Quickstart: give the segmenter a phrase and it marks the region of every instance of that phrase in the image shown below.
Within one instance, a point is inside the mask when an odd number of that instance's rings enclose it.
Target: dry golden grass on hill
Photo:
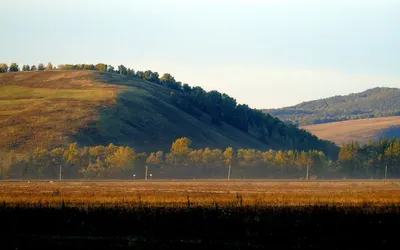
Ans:
[[[99,117],[97,109],[102,106],[109,106],[115,104],[115,97],[124,87],[115,86],[111,88],[105,84],[93,81],[89,72],[68,72],[62,73],[54,71],[48,72],[27,72],[3,74],[0,77],[0,148],[7,149],[17,148],[22,149],[41,147],[47,147],[51,145],[64,145],[71,141],[68,137],[78,133],[77,128],[82,128],[86,127],[94,120],[98,120]]]
[[[0,202],[5,202],[9,205],[15,204],[19,206],[36,206],[38,201],[44,206],[60,206],[61,204],[72,207],[91,206],[133,207],[138,206],[169,206],[180,207],[188,205],[188,200],[192,206],[235,206],[239,205],[270,206],[326,205],[349,206],[364,204],[377,205],[400,204],[400,181],[394,181],[320,182],[280,182],[239,181],[223,182],[208,181],[200,182],[186,182],[182,181],[174,182],[153,182],[133,181],[131,182],[56,182],[52,183],[46,182],[6,182],[0,183]]]
[[[95,145],[106,145],[111,143],[133,147],[139,151],[169,150],[172,142],[181,136],[190,137],[194,143],[193,147],[221,147],[266,148],[279,146],[273,140],[266,145],[253,136],[225,123],[220,126],[212,125],[210,116],[202,111],[200,117],[194,117],[176,107],[171,100],[171,90],[159,85],[136,78],[117,74],[93,71],[55,71],[35,71],[8,73],[0,74],[0,152],[13,149],[26,152],[37,147],[52,148],[78,142],[80,146]]]
[[[393,117],[385,117],[366,119],[344,121],[313,125],[300,127],[314,134],[321,139],[334,141],[338,146],[353,140],[362,143],[362,144],[367,143],[371,140],[377,140],[384,136],[390,137],[400,135],[400,116]]]

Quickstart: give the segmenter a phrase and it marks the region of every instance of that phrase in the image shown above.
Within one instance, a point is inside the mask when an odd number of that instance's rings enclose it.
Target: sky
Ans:
[[[83,1],[73,0],[66,1],[50,0],[14,0],[2,2],[0,10],[1,35],[0,40],[0,63],[34,64],[51,62],[55,65],[71,63],[108,63],[115,66],[123,64],[136,70],[152,70],[161,73],[171,73],[175,79],[193,86],[200,86],[207,90],[217,90],[228,94],[241,103],[245,103],[254,108],[276,108],[293,105],[305,101],[358,92],[375,87],[400,87],[400,0],[198,0],[87,0]]]

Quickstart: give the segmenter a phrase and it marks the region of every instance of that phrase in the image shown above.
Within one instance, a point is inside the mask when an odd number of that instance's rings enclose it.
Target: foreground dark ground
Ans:
[[[386,182],[227,182],[72,182],[62,183],[36,182],[0,183],[0,235],[1,249],[260,249],[397,249],[400,242],[398,235],[398,227],[400,220],[399,184],[397,180]]]
[[[342,207],[320,206],[298,207],[239,207],[221,208],[217,207],[187,208],[162,207],[112,208],[89,208],[85,209],[69,208],[8,208],[3,205],[0,214],[0,240],[4,249],[31,249],[35,247],[42,249],[187,249],[256,249],[269,247],[284,249],[331,249],[360,248],[395,249],[399,242],[397,226],[400,224],[399,207],[391,206],[377,208],[365,207]]]

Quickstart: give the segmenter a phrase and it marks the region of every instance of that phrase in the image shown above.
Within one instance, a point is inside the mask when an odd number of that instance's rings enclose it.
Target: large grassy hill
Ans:
[[[30,150],[37,147],[49,147],[62,146],[75,141],[82,145],[95,145],[112,143],[122,145],[129,145],[141,151],[168,150],[172,142],[179,137],[189,137],[193,142],[193,147],[217,147],[222,148],[231,146],[236,148],[275,149],[284,149],[291,148],[290,144],[268,138],[262,141],[251,131],[244,132],[224,122],[219,125],[214,125],[209,115],[201,111],[197,111],[197,115],[193,116],[179,108],[172,102],[173,98],[180,94],[166,87],[133,77],[110,73],[94,71],[34,71],[0,74],[0,150]],[[313,136],[301,138],[287,138],[289,143],[293,139],[313,142],[309,145],[316,145],[317,149],[329,149],[330,143],[316,140]]]
[[[313,125],[303,126],[302,128],[318,136],[319,138],[332,141],[339,145],[353,141],[357,141],[362,144],[366,144],[371,140],[378,140],[384,137],[390,138],[394,136],[400,139],[400,116],[393,117],[385,117],[365,119],[345,121]]]
[[[276,109],[263,110],[266,112],[284,121],[300,125],[306,125],[326,123],[338,121],[363,119],[368,118],[383,117],[396,116],[400,115],[400,89],[394,88],[373,88],[360,93],[357,93],[344,96],[337,96],[313,101],[305,102],[294,106]]]

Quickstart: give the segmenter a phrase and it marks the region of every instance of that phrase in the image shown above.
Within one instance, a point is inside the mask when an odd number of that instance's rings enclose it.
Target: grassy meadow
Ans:
[[[11,249],[29,249],[33,246],[39,246],[43,248],[73,249],[103,248],[114,249],[203,249],[207,247],[213,249],[258,249],[262,248],[297,249],[354,249],[376,247],[380,249],[392,249],[398,239],[396,227],[400,221],[400,181],[395,180],[379,181],[324,181],[320,182],[312,181],[224,181],[220,180],[194,181],[155,181],[51,182],[47,181],[37,182],[0,182],[0,241]]]

